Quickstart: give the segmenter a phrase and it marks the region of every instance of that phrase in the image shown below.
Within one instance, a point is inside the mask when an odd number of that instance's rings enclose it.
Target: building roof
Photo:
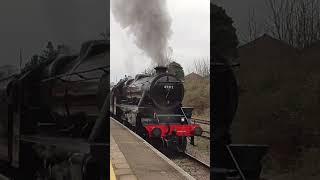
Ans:
[[[285,42],[281,40],[275,38],[266,33],[257,38],[240,46],[237,48],[243,48],[247,46],[249,46],[255,44],[256,44],[267,41],[273,41],[274,43],[278,43],[289,47],[294,48]]]
[[[193,72],[189,74],[184,77],[185,80],[197,80],[202,79],[204,78],[200,75],[196,73]]]
[[[299,50],[280,40],[278,40],[272,37],[267,34],[265,34],[260,37],[246,44],[239,47],[238,49],[239,53],[239,58],[236,60],[241,64],[248,62],[253,63],[258,63],[264,62],[262,63],[273,62],[283,62],[290,61],[294,59],[297,59],[300,54],[301,50]]]

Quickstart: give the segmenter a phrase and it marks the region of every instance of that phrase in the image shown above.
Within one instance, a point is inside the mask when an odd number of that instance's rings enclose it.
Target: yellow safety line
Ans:
[[[110,159],[110,180],[116,180],[116,178],[114,170]]]

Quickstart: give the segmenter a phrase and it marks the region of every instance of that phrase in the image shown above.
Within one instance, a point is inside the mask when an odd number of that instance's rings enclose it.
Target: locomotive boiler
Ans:
[[[82,46],[79,54],[73,55],[59,55],[43,62],[27,70],[4,79],[0,80],[1,90],[1,106],[0,110],[2,115],[1,122],[2,129],[8,130],[1,132],[1,166],[2,173],[15,179],[58,179],[62,178],[71,179],[99,179],[107,177],[105,169],[108,155],[107,113],[109,82],[109,66],[107,62],[109,42],[105,40],[86,41]]]
[[[184,107],[181,105],[184,95],[184,89],[183,82],[174,75],[167,73],[167,67],[156,67],[154,75],[139,74],[132,78],[128,77],[119,81],[113,88],[111,91],[111,106],[110,106],[112,114],[126,124],[133,128],[138,134],[147,139],[156,145],[163,145],[166,147],[180,151],[185,151],[187,143],[187,137],[200,136],[203,130],[197,124],[191,124],[192,108],[188,107]]]

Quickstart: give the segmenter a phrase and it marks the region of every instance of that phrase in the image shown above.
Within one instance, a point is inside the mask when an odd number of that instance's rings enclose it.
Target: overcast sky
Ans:
[[[99,34],[105,31],[109,21],[108,12],[109,14],[108,0],[44,0],[30,0],[26,1],[16,0],[1,2],[0,7],[0,65],[10,64],[17,65],[19,48],[23,48],[23,56],[25,61],[45,47],[47,41],[52,40],[55,44],[62,43],[69,45],[74,49],[78,50],[81,43],[87,40],[100,38]],[[167,0],[168,7],[172,20],[172,27],[173,33],[170,41],[170,45],[173,49],[173,54],[186,70],[191,66],[194,59],[205,57],[209,57],[209,0]],[[127,33],[120,28],[118,23],[114,22],[111,13],[111,65],[112,73],[111,80],[118,79],[125,74],[133,74],[141,72],[146,67],[150,65],[150,60],[144,56],[143,52],[137,48],[133,42],[133,38],[129,38]],[[219,5],[223,6],[229,15],[234,19],[236,28],[242,33],[246,33],[248,18],[248,13],[250,8],[255,8],[258,21],[263,22],[266,15],[265,0],[224,0],[217,0]]]
[[[107,23],[109,20],[109,16],[107,19],[107,9],[109,11],[108,0],[25,0],[12,0],[8,1],[1,1],[0,6],[0,65],[10,64],[17,65],[19,48],[23,48],[23,53],[24,61],[34,54],[37,53],[46,46],[47,41],[52,40],[55,44],[59,43],[63,43],[70,46],[74,49],[78,50],[82,42],[87,40],[100,38],[99,34],[106,31]]]
[[[173,33],[171,37],[169,46],[171,46],[173,50],[173,56],[177,62],[181,64],[186,72],[188,69],[192,68],[193,62],[195,59],[204,58],[209,58],[210,54],[210,11],[209,0],[167,0],[168,9],[172,20],[172,29]],[[133,41],[134,39],[127,31],[123,30],[120,26],[114,19],[111,12],[110,19],[111,51],[111,67],[111,81],[114,82],[125,76],[123,75],[134,75],[141,72],[151,65],[151,61],[141,50],[137,48]]]
[[[266,0],[215,0],[216,3],[220,6],[224,8],[229,16],[234,20],[234,26],[236,27],[239,38],[240,39],[246,38],[248,33],[248,29],[249,13],[251,9],[251,11],[254,9],[256,21],[257,21],[258,26],[263,27],[264,24],[267,20],[267,15],[268,10]]]

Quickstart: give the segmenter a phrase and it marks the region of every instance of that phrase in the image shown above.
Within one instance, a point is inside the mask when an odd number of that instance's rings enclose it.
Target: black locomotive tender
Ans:
[[[127,77],[121,80],[112,88],[110,98],[111,102],[110,109],[111,113],[123,122],[133,128],[137,133],[151,142],[152,144],[157,146],[184,152],[187,144],[187,137],[201,136],[202,131],[201,126],[191,123],[192,112],[193,108],[187,107],[182,107],[182,102],[184,95],[184,89],[183,82],[174,75],[167,73],[167,68],[165,67],[158,66],[154,75],[138,74],[133,78]]]
[[[229,179],[254,180],[259,180],[262,167],[261,161],[267,152],[268,147],[267,145],[247,144],[231,144],[231,136],[230,131],[232,122],[237,111],[239,91],[234,69],[240,65],[238,63],[223,61],[219,62],[215,61],[212,65],[213,75],[211,79],[211,83],[213,90],[212,106],[213,106],[213,127],[211,131],[213,131],[213,140],[211,143],[212,152],[211,153],[212,157],[211,161],[211,175],[213,175],[214,179],[221,180]]]
[[[107,112],[109,84],[109,65],[107,64],[109,41],[102,40],[84,42],[78,55],[70,56],[61,55],[42,63],[27,71],[0,80],[0,87],[1,97],[0,101],[1,121],[1,133],[0,145],[1,173],[14,179],[84,179],[105,179],[108,175],[108,133]]]

